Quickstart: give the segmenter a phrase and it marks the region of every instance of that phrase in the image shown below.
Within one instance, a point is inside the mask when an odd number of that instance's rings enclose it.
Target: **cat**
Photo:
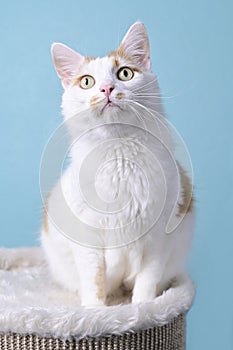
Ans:
[[[179,162],[172,163],[171,155],[174,145],[165,117],[156,76],[151,71],[149,41],[145,26],[140,22],[136,22],[129,29],[117,50],[102,58],[84,57],[63,44],[53,43],[51,50],[54,66],[63,86],[62,110],[70,137],[70,163],[46,199],[41,237],[41,243],[53,278],[64,287],[79,294],[82,306],[91,307],[105,305],[107,296],[123,285],[132,292],[132,303],[148,302],[154,299],[173,278],[178,278],[185,273],[187,256],[191,242],[194,224],[194,213],[191,181]],[[176,227],[168,234],[167,225],[173,209],[175,218],[182,218]],[[97,210],[96,192],[101,198],[101,210]],[[82,165],[89,159],[87,167]],[[79,217],[80,221],[75,221],[74,217]]]

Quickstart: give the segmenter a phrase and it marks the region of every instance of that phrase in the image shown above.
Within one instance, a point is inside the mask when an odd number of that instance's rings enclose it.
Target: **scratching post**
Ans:
[[[0,249],[0,349],[7,350],[87,350],[169,350],[185,350],[185,314],[191,306],[195,292],[192,281],[186,275],[178,281],[174,281],[170,288],[151,302],[133,305],[129,302],[131,297],[121,290],[107,300],[108,306],[89,309],[80,306],[78,296],[68,291],[64,290],[52,281],[43,258],[43,253],[40,248],[19,248],[17,249]]]

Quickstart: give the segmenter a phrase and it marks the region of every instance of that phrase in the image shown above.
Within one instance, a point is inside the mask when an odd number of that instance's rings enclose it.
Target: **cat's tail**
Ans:
[[[41,248],[39,247],[26,247],[24,248],[0,248],[0,269],[5,270],[9,270],[25,268],[36,266],[44,264],[45,260],[44,258],[44,254]]]

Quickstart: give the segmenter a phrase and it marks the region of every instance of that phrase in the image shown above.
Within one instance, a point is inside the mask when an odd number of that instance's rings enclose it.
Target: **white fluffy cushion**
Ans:
[[[109,298],[108,304],[113,306],[107,306],[90,309],[79,306],[79,297],[75,294],[63,289],[52,281],[43,258],[43,251],[39,248],[27,248],[7,249],[1,248],[0,254],[0,332],[32,333],[44,336],[50,336],[67,338],[73,336],[80,338],[87,336],[98,336],[112,333],[119,334],[130,330],[135,331],[165,324],[181,313],[185,313],[190,307],[194,298],[195,290],[193,283],[187,276],[174,283],[172,287],[151,302],[134,305],[129,303],[129,296],[120,291]]]

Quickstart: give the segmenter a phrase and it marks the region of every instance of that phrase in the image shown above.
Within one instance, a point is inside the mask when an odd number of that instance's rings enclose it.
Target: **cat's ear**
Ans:
[[[131,58],[140,66],[148,70],[150,69],[150,51],[149,42],[146,30],[144,26],[141,22],[136,22],[136,23],[132,25],[126,34],[122,41],[118,50],[121,51],[127,56]]]
[[[84,62],[85,58],[84,57],[68,47],[66,45],[58,43],[53,43],[51,48],[51,52],[54,65],[57,73],[62,82],[62,84],[65,89],[70,85],[74,78],[80,65]]]

